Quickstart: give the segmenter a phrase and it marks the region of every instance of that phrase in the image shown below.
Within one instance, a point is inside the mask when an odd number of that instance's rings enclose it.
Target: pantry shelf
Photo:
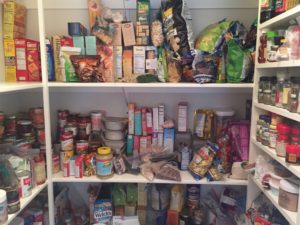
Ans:
[[[29,90],[41,88],[43,87],[42,83],[32,82],[27,82],[25,83],[19,82],[15,83],[0,83],[0,93],[14,92],[17,91]]]
[[[283,157],[278,157],[276,154],[275,149],[272,149],[268,147],[263,145],[260,143],[256,141],[254,137],[251,138],[252,143],[256,145],[259,148],[266,153],[271,157],[278,162],[287,169],[298,177],[300,178],[300,166],[296,166],[285,162],[285,158]]]
[[[294,113],[292,113],[285,109],[280,108],[273,106],[267,105],[260,103],[255,102],[254,105],[257,108],[271,112],[276,114],[290,119],[295,121],[300,122],[300,114]]]
[[[297,212],[293,212],[286,210],[279,206],[278,201],[278,196],[275,195],[269,190],[264,189],[258,180],[252,176],[250,176],[250,178],[259,188],[273,204],[281,213],[287,220],[290,224],[290,225],[294,225],[298,224],[297,221]]]
[[[299,5],[295,7],[265,22],[259,25],[258,27],[260,30],[268,28],[268,29],[272,29],[285,28],[289,25],[289,21],[292,19],[294,19],[298,16],[300,15],[300,5]]]
[[[257,64],[256,67],[258,69],[277,68],[295,67],[300,67],[300,60],[289,60],[287,61],[271,62],[264,63],[260,64]]]
[[[253,89],[253,83],[242,83],[236,84],[226,83],[222,84],[212,83],[207,84],[185,83],[69,83],[49,82],[48,84],[50,91],[61,92],[79,91],[81,90],[85,92],[92,91],[114,92],[121,91],[125,90],[129,92],[141,92],[156,93],[154,92],[163,93],[217,93],[224,93],[228,92],[233,93],[233,92],[244,93],[251,93]]]
[[[96,182],[103,183],[150,183],[173,184],[198,184],[217,185],[240,186],[245,186],[249,185],[247,180],[239,180],[229,179],[227,175],[224,175],[227,177],[222,180],[223,181],[218,181],[210,182],[205,178],[199,181],[195,180],[190,173],[186,171],[182,171],[181,173],[181,177],[182,181],[178,182],[179,181],[172,181],[157,179],[151,182],[141,175],[123,174],[125,175],[114,175],[113,178],[107,179],[100,179],[95,176],[79,178],[71,177],[63,177],[63,173],[61,172],[57,173],[52,176],[52,181],[55,182],[83,182],[87,183],[91,182],[92,183]]]
[[[32,194],[28,197],[26,198],[22,198],[20,201],[20,210],[17,212],[8,216],[8,221],[3,225],[9,225],[11,221],[13,221],[14,218],[17,217],[20,212],[36,197],[48,184],[47,180],[45,183],[36,187],[32,190]]]

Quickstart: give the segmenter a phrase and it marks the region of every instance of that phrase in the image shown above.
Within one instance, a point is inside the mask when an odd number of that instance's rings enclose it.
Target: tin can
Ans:
[[[31,133],[32,131],[32,122],[29,120],[19,120],[17,123],[17,130],[19,135],[25,134],[26,133]]]
[[[67,110],[58,110],[58,127],[63,128],[67,123],[67,118],[69,114],[69,111]]]
[[[3,139],[3,143],[5,144],[9,144],[14,145],[16,142],[16,135],[6,135]]]
[[[58,154],[52,154],[52,173],[54,174],[59,172],[60,170],[60,158]]]
[[[5,130],[7,134],[14,135],[17,133],[17,123],[16,116],[12,115],[10,116],[6,119],[6,123]]]
[[[78,156],[75,161],[75,178],[82,178],[83,176],[83,156]]]
[[[95,131],[101,131],[102,120],[102,116],[103,116],[102,112],[98,111],[93,111],[95,112],[91,112],[91,122],[92,130]]]
[[[34,127],[39,128],[44,127],[44,111],[42,107],[36,107],[38,108],[33,108],[31,112],[32,121],[34,126]]]
[[[8,214],[11,214],[16,212],[20,210],[20,200],[19,196],[18,187],[16,186],[12,187],[10,187],[6,188],[7,198]]]
[[[40,144],[45,144],[45,129],[44,128],[40,128],[36,130],[37,134],[37,139]]]
[[[83,155],[88,153],[88,149],[89,145],[88,146],[88,141],[84,140],[80,140],[76,142],[76,153],[79,155]]]
[[[72,150],[70,151],[61,151],[60,154],[60,160],[61,164],[60,162],[60,167],[63,168],[63,165],[65,161],[69,161],[74,155],[74,151]]]
[[[65,177],[69,177],[70,176],[69,167],[69,161],[65,161],[63,164],[63,176]]]
[[[67,118],[67,123],[69,124],[73,124],[71,125],[77,126],[77,115],[75,114],[69,114]]]
[[[91,121],[89,116],[85,115],[78,115],[77,119],[78,129],[78,138],[81,140],[87,140],[91,132]]]
[[[19,170],[21,171],[17,171],[16,174],[18,178],[19,184],[18,190],[19,192],[19,196],[20,198],[24,198],[30,196],[32,193],[32,186],[30,172],[26,170]]]
[[[21,155],[24,154],[28,153],[32,148],[32,144],[27,141],[24,139],[18,139],[15,144],[15,145],[18,149]]]
[[[31,145],[35,143],[35,137],[34,133],[25,133],[21,135],[21,138],[24,139],[31,144]]]
[[[74,146],[73,139],[73,133],[70,131],[66,131],[68,132],[63,132],[61,135],[61,149],[64,151],[69,151],[73,150]]]
[[[73,135],[73,138],[76,137],[78,132],[77,131],[77,126],[70,123],[68,123],[64,128],[64,132],[66,132],[71,131]]]

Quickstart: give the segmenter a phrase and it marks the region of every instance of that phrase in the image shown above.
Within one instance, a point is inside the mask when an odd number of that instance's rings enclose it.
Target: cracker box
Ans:
[[[5,81],[10,82],[15,82],[16,80],[16,60],[15,47],[14,40],[12,39],[4,39],[3,43],[4,45],[4,58],[5,76]]]
[[[163,141],[164,139],[163,144],[164,148],[167,148],[167,152],[169,153],[173,153],[174,151],[175,132],[174,128],[164,128]]]
[[[24,38],[16,38],[15,41],[16,62],[16,73],[17,81],[28,81],[29,79],[28,74],[27,63],[26,61],[27,57],[26,53],[27,53],[26,39]]]
[[[186,102],[180,102],[178,105],[178,132],[187,132],[187,117],[188,103]]]
[[[41,72],[40,55],[39,42],[31,40],[27,40],[26,43],[26,51],[27,61],[26,59],[28,74],[28,80],[31,81],[41,81]]]
[[[123,23],[122,25],[122,29],[124,45],[125,47],[129,46],[133,46],[136,45],[135,34],[134,30],[134,26],[132,22],[128,22],[130,23]]]
[[[23,5],[19,4],[14,1],[4,1],[3,25],[3,38],[6,39],[23,38],[25,37],[26,27],[26,9]]]

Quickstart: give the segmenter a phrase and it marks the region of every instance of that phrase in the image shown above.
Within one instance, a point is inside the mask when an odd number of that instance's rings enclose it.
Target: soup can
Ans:
[[[88,153],[88,149],[89,145],[88,146],[88,141],[84,140],[80,140],[76,142],[76,153],[79,155],[83,155]]]
[[[69,151],[73,150],[74,145],[73,140],[73,132],[71,131],[64,131],[61,135],[61,149],[64,151]]]
[[[21,171],[17,171],[16,174],[18,178],[19,182],[19,197],[22,198],[28,197],[30,196],[32,192],[32,188],[30,172],[26,170],[19,170]]]

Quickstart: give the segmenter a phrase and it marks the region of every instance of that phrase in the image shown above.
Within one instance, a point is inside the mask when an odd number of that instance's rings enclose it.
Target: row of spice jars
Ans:
[[[279,71],[276,78],[275,76],[269,77],[266,76],[260,77],[259,83],[258,94],[258,102],[263,104],[270,105],[286,109],[291,112],[296,113],[300,113],[300,101],[299,97],[300,85],[300,77],[294,77],[288,78],[285,76],[285,72]]]
[[[277,156],[281,157],[285,157],[287,162],[300,164],[300,124],[296,124],[288,120],[283,122],[283,118],[275,114],[270,115],[260,115],[257,124],[256,140],[264,145],[276,150]]]

